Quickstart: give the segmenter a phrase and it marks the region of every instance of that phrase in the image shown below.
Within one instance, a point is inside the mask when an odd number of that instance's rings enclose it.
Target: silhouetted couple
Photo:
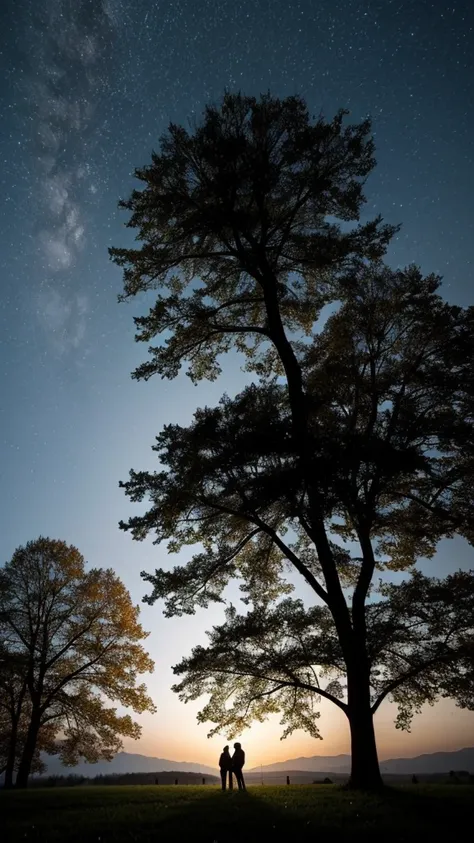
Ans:
[[[219,764],[222,783],[222,789],[226,790],[227,775],[229,789],[233,789],[233,774],[236,777],[239,790],[246,790],[245,784],[242,771],[245,763],[245,753],[242,748],[240,743],[235,743],[233,756],[230,755],[229,746],[225,746],[219,760]]]

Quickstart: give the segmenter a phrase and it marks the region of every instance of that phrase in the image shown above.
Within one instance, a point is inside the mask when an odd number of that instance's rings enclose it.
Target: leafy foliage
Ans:
[[[322,697],[331,701],[347,713],[346,690],[346,665],[331,615],[326,607],[305,608],[300,600],[285,599],[274,608],[257,608],[242,616],[232,607],[227,610],[225,624],[210,631],[208,647],[195,647],[191,655],[175,667],[175,673],[185,677],[173,687],[184,701],[196,700],[204,693],[210,697],[198,717],[199,721],[215,723],[210,735],[225,731],[232,738],[251,725],[254,720],[260,721],[272,713],[281,712],[285,737],[296,729],[303,729],[315,738],[320,738],[317,706]],[[371,699],[373,713],[388,695],[399,705],[396,727],[409,730],[412,717],[426,701],[433,703],[441,696],[455,698],[460,706],[472,709],[474,688],[472,669],[474,600],[472,574],[460,572],[441,580],[426,577],[417,571],[411,579],[399,586],[385,585],[380,589],[381,599],[368,605],[366,617],[368,649],[371,666]]]
[[[395,229],[376,220],[356,226],[363,203],[363,182],[375,164],[369,120],[353,126],[344,126],[345,112],[340,111],[330,123],[321,118],[312,123],[305,103],[299,96],[280,100],[267,95],[260,98],[226,94],[220,108],[207,106],[203,122],[192,134],[174,123],[160,141],[161,154],[153,153],[151,165],[135,171],[145,189],[136,191],[120,206],[132,212],[127,226],[138,229],[137,238],[144,243],[140,249],[111,248],[112,259],[124,269],[124,299],[149,290],[159,290],[156,302],[147,316],[136,318],[137,339],[148,342],[167,331],[167,341],[150,349],[151,359],[136,370],[136,378],[148,378],[154,373],[173,378],[187,359],[191,379],[215,378],[221,369],[217,357],[235,345],[249,357],[249,367],[265,372],[277,362],[267,342],[272,332],[268,311],[268,299],[278,295],[280,319],[287,330],[309,334],[335,277],[350,275],[356,261],[381,257]],[[344,231],[328,217],[350,223]],[[262,278],[273,278],[268,290],[263,289]]]

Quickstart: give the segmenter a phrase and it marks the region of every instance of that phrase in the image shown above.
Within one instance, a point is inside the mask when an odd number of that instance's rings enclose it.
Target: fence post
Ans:
[[[290,779],[288,775],[287,774],[286,780],[286,784],[289,785],[290,785]]]

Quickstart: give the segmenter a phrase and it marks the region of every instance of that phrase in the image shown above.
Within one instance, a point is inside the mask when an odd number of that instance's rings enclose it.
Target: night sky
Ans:
[[[152,440],[166,421],[187,422],[195,406],[215,403],[223,391],[236,392],[245,381],[236,356],[230,356],[223,379],[194,389],[187,378],[136,384],[129,374],[145,357],[147,350],[133,343],[133,316],[145,309],[145,302],[118,305],[121,274],[108,260],[107,248],[131,242],[116,201],[131,192],[134,168],[147,163],[169,121],[184,122],[200,114],[206,102],[219,100],[225,88],[251,94],[304,95],[312,113],[331,117],[339,107],[349,108],[353,122],[372,115],[379,165],[367,184],[367,217],[380,212],[387,221],[404,224],[388,255],[392,264],[420,263],[424,271],[443,274],[445,296],[462,305],[472,304],[474,223],[474,0],[462,0],[231,0],[3,0],[0,10],[1,114],[1,242],[0,425],[2,506],[0,516],[2,559],[8,559],[15,547],[43,533],[76,544],[92,564],[116,567],[138,603],[145,591],[138,572],[166,562],[165,552],[147,543],[138,545],[116,527],[133,509],[117,485],[131,469],[152,467]],[[154,718],[144,718],[144,738],[134,751],[211,763],[221,741],[205,742],[206,727],[195,727],[195,707],[184,708],[170,692],[171,666],[221,617],[216,609],[185,621],[162,621],[158,608],[145,608],[142,612],[157,670],[149,685],[161,712]],[[474,716],[444,707],[442,736],[432,713],[416,720],[412,736],[398,736],[391,727],[388,707],[379,724],[380,755],[409,754],[474,744]],[[247,738],[250,765],[301,754],[334,753],[347,750],[346,728],[325,708],[322,726],[326,741],[321,745],[300,734],[280,746],[273,724],[253,730]],[[431,570],[473,566],[469,550],[459,541],[443,546]],[[177,712],[181,718],[180,735],[171,732]]]

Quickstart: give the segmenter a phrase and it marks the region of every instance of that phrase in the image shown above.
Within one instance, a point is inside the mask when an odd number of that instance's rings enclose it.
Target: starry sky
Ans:
[[[312,112],[330,117],[340,107],[349,108],[353,122],[371,114],[379,164],[368,184],[365,217],[380,212],[388,222],[404,223],[388,255],[393,266],[415,262],[444,276],[444,295],[463,306],[472,303],[474,224],[474,2],[468,0],[190,0],[3,0],[0,10],[0,63],[1,93],[0,174],[1,263],[0,340],[1,556],[8,560],[16,546],[43,534],[76,544],[91,564],[115,567],[138,603],[145,591],[139,572],[168,562],[164,551],[147,542],[136,544],[116,526],[134,510],[117,485],[132,468],[151,468],[153,439],[165,422],[188,423],[196,406],[215,403],[223,391],[237,392],[245,382],[237,356],[230,355],[221,380],[194,388],[184,376],[169,382],[135,383],[129,376],[147,352],[133,342],[133,317],[144,310],[144,303],[117,304],[121,274],[108,260],[107,247],[131,242],[116,201],[131,192],[134,168],[146,163],[169,121],[185,123],[200,114],[206,102],[219,99],[225,88],[252,94],[304,95]],[[147,643],[157,665],[148,685],[160,712],[142,718],[143,738],[127,749],[174,759],[214,763],[222,740],[206,741],[206,727],[195,725],[196,706],[183,706],[170,691],[172,666],[222,616],[217,608],[185,620],[162,620],[158,607],[143,607],[143,624],[151,633]],[[411,736],[394,732],[391,706],[383,706],[376,720],[381,758],[474,745],[474,716],[444,703],[416,718]],[[344,753],[348,747],[347,725],[330,707],[322,707],[323,744],[299,733],[280,745],[278,722],[259,726],[243,736],[250,765],[302,755]],[[471,549],[458,541],[444,543],[429,570],[439,574],[456,567],[472,567]]]

